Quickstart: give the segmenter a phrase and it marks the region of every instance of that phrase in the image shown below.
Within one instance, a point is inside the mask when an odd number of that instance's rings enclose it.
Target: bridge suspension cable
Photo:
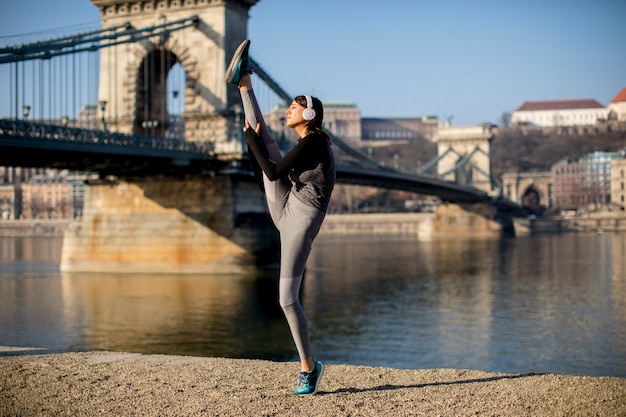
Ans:
[[[440,155],[439,155],[418,169],[418,174],[425,174],[432,169],[436,167],[439,161],[441,160],[451,152],[452,152],[452,148],[448,148],[445,152]]]
[[[166,38],[171,33],[199,25],[199,19],[197,15],[138,29],[130,23],[58,37],[50,40],[29,42],[17,45],[0,47],[0,64],[9,64],[2,68],[7,73],[6,97],[9,101],[8,112],[0,117],[37,121],[54,125],[63,123],[89,129],[105,128],[105,106],[108,120],[117,120],[119,109],[111,102],[99,101],[100,63],[105,57],[109,63],[116,61],[118,51],[114,46],[122,44],[136,44],[151,38]],[[166,96],[173,99],[160,107],[161,119],[166,120],[166,107],[171,105],[180,118],[180,104],[184,99],[185,90],[184,71],[170,53],[157,54],[162,62],[155,62],[155,55],[151,54],[145,67],[151,70],[160,64],[161,78],[165,77],[164,64],[168,69],[174,65],[178,65],[167,79],[172,81],[173,91],[168,91]],[[179,121],[170,131],[164,132],[166,124],[160,123],[160,133],[164,136],[181,138],[184,134]],[[156,119],[154,115],[143,115],[146,120]],[[153,128],[141,133],[148,134],[156,133]],[[166,85],[166,80],[160,79],[161,85]],[[104,56],[103,48],[110,52]],[[118,93],[114,90],[113,95],[117,98]],[[143,87],[153,88],[152,84]],[[111,71],[118,71],[115,66]],[[118,77],[116,72],[112,77]]]
[[[195,26],[199,23],[198,15],[186,18],[138,29],[133,28],[130,22],[122,25],[106,28],[100,30],[73,35],[43,42],[34,42],[22,45],[0,48],[0,64],[11,63],[39,59],[47,59],[62,55],[88,51],[95,51],[102,48],[128,43],[138,42],[152,37],[166,35],[171,32]]]

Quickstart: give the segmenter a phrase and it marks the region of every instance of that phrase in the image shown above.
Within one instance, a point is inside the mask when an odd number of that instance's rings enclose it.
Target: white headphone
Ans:
[[[311,96],[307,95],[305,96],[307,104],[306,108],[303,112],[302,115],[304,119],[308,121],[312,120],[316,117],[316,113],[314,109],[313,108],[313,101]]]

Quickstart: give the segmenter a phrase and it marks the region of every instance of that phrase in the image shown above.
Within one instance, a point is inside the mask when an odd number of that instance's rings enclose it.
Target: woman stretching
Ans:
[[[226,72],[226,81],[238,85],[245,113],[245,138],[252,153],[251,158],[262,169],[263,185],[270,216],[279,233],[281,244],[279,291],[279,302],[286,318],[300,358],[301,369],[294,394],[299,395],[315,394],[325,366],[312,358],[307,318],[299,301],[299,292],[307,260],[311,250],[313,241],[317,235],[324,220],[335,181],[335,160],[328,135],[322,131],[323,109],[321,101],[311,96],[297,96],[286,111],[286,125],[294,129],[300,137],[297,145],[283,157],[277,144],[272,137],[264,121],[252,88],[250,63],[248,58],[249,40],[244,40],[237,49]]]

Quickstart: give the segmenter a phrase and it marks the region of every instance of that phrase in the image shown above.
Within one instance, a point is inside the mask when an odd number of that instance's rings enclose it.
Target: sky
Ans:
[[[487,122],[499,124],[503,113],[512,112],[529,100],[594,99],[606,107],[626,84],[626,0],[536,0],[514,1],[492,0],[394,0],[382,1],[330,0],[261,0],[249,10],[248,36],[252,41],[250,54],[290,95],[311,94],[326,102],[334,101],[351,102],[357,105],[363,117],[419,117],[425,115],[436,115],[443,120],[450,119],[453,125],[473,125]],[[99,10],[88,0],[0,0],[0,44],[13,45],[14,35],[29,34],[29,38],[50,39],[58,31],[77,33],[99,26]],[[8,114],[9,100],[0,99],[0,114]],[[0,77],[7,78],[7,71],[0,71]],[[6,84],[6,80],[0,79],[0,86]]]

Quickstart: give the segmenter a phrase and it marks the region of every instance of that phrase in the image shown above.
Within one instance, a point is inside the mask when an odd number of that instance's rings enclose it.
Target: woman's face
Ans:
[[[302,116],[305,107],[299,104],[294,100],[291,104],[286,111],[286,123],[288,127],[293,128],[300,125],[308,123]]]

